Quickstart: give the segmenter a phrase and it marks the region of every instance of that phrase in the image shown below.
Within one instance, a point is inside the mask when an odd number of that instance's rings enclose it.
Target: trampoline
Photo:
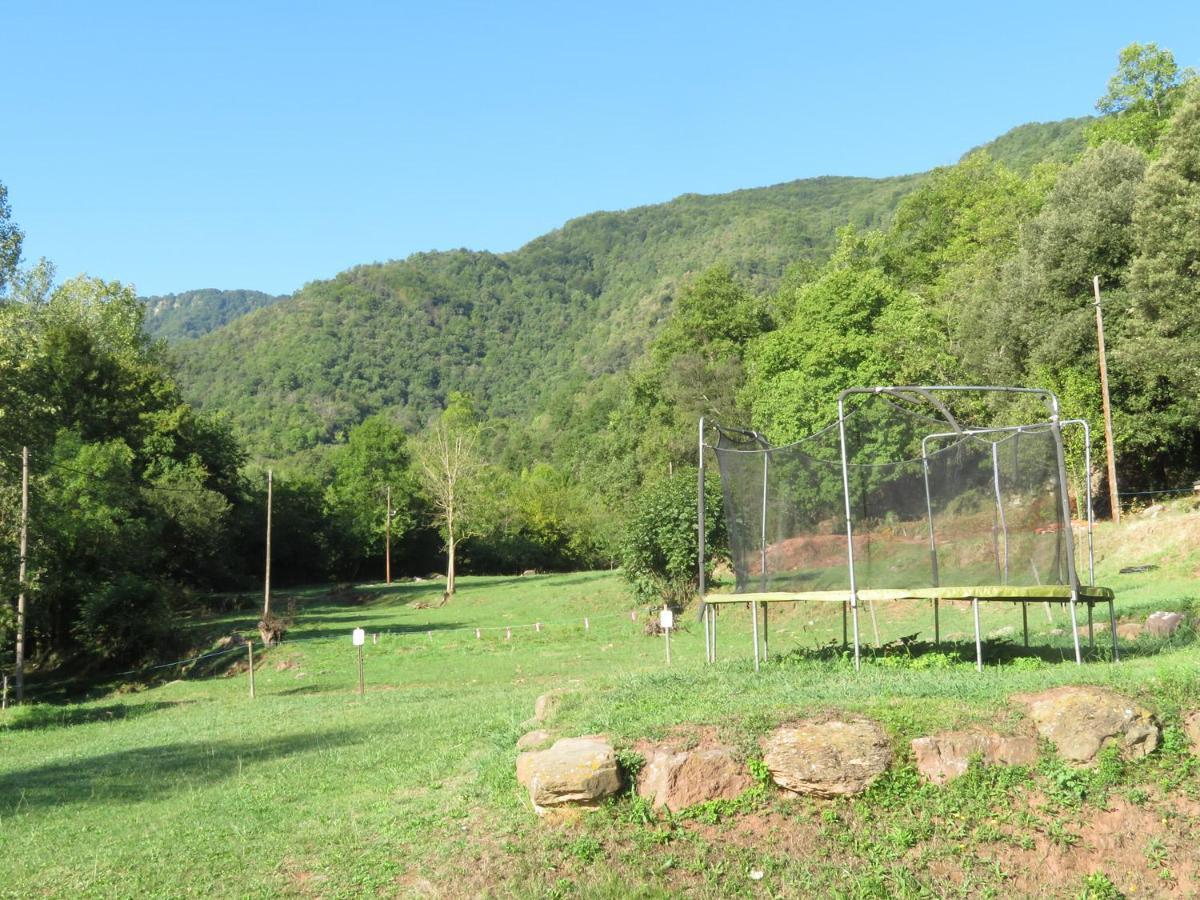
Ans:
[[[838,396],[836,422],[798,441],[773,447],[760,432],[700,422],[699,577],[707,662],[716,662],[718,608],[740,603],[750,607],[755,668],[768,656],[768,612],[774,603],[833,602],[842,604],[843,644],[853,643],[856,670],[861,666],[860,611],[865,603],[879,645],[876,604],[905,599],[931,602],[935,645],[940,644],[940,601],[970,601],[973,615],[977,669],[984,665],[979,606],[983,603],[1020,603],[1025,645],[1029,644],[1028,604],[1058,603],[1068,608],[1076,664],[1083,663],[1077,607],[1086,606],[1089,644],[1094,647],[1093,612],[1096,603],[1107,604],[1114,660],[1119,659],[1113,591],[1095,585],[1091,494],[1085,475],[1080,501],[1086,512],[1087,584],[1077,574],[1063,429],[1081,431],[1084,472],[1091,472],[1090,429],[1085,421],[1060,419],[1058,398],[1049,390],[993,386],[888,386],[847,389]],[[706,593],[703,494],[707,454],[717,459],[735,583],[734,593]],[[1044,403],[1045,417],[1030,421],[1030,402]],[[988,422],[1004,416],[1018,424]]]

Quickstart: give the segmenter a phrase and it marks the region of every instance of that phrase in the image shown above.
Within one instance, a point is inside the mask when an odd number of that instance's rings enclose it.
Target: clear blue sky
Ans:
[[[80,272],[131,282],[144,294],[213,286],[285,292],[358,263],[403,257],[415,251],[461,247],[508,251],[580,214],[826,174],[889,175],[950,163],[966,150],[1020,123],[1088,114],[1115,66],[1118,49],[1131,41],[1158,41],[1187,66],[1200,63],[1200,8],[1194,3],[725,3],[473,3],[60,2],[8,3],[0,19],[6,86],[0,138],[0,181],[8,185],[14,218],[26,232],[26,258],[48,256],[64,278]]]

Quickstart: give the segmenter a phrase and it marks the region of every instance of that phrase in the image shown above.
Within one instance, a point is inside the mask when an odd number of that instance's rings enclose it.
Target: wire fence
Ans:
[[[69,687],[81,695],[101,685],[111,685],[115,691],[122,679],[144,679],[164,669],[193,667],[198,663],[236,653],[246,655],[248,644],[255,642],[252,636],[232,646],[166,662],[150,663],[124,671],[99,675],[89,679],[70,677],[48,682],[39,681],[32,685],[25,683],[23,690],[26,700],[32,696],[44,696]],[[593,622],[603,622],[614,619],[627,619],[634,622],[638,621],[639,610],[633,609],[628,611],[581,615],[568,619],[497,625],[475,625],[446,628],[427,623],[433,627],[414,626],[398,632],[394,629],[371,629],[369,633],[394,639],[424,636],[428,639],[436,634],[474,633],[476,639],[482,640],[485,633],[498,632],[504,634],[504,641],[510,641],[514,632],[529,631],[539,633],[548,628],[572,627],[581,629],[585,633],[590,632]],[[351,635],[348,631],[344,636],[325,635],[306,637],[285,638],[272,647],[278,648],[306,644],[343,642]],[[8,706],[13,704],[13,675],[7,672],[9,689]]]

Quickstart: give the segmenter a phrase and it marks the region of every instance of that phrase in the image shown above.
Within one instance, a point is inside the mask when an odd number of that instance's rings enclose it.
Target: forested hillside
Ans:
[[[538,410],[547,392],[574,371],[595,374],[625,369],[668,313],[682,278],[721,260],[757,290],[771,290],[790,262],[823,260],[832,248],[835,228],[850,222],[862,227],[879,226],[919,177],[893,179],[821,178],[716,196],[685,195],[667,204],[584,216],[510,254],[461,251],[419,254],[400,262],[361,266],[303,288],[293,300],[239,320],[205,339],[182,348],[183,380],[190,397],[206,407],[229,411],[257,454],[279,458],[330,439],[374,410],[395,410],[408,425],[418,425],[443,404],[450,389],[470,393],[483,415],[504,416]]]
[[[179,293],[140,298],[147,308],[145,327],[149,335],[173,341],[201,337],[252,311],[271,305],[286,298],[251,290],[230,290],[202,289]]]
[[[546,408],[548,396],[573,380],[623,371],[637,358],[668,315],[684,279],[714,264],[726,264],[747,288],[761,294],[775,289],[788,265],[820,264],[831,254],[839,226],[884,227],[896,205],[926,177],[914,175],[884,179],[821,177],[715,196],[685,195],[665,204],[583,216],[507,255],[467,251],[419,254],[402,261],[361,266],[304,287],[291,301],[236,321],[198,342],[181,347],[182,381],[194,403],[228,412],[256,455],[279,459],[331,440],[370,413],[388,410],[409,427],[421,426],[454,389],[469,394],[484,417],[526,415]],[[1022,172],[1038,161],[1066,159],[1083,148],[1087,118],[1017,127],[983,149]]]
[[[1014,128],[992,141],[965,154],[963,158],[978,150],[985,150],[993,160],[1021,173],[1028,173],[1036,164],[1044,162],[1069,162],[1086,148],[1088,143],[1087,129],[1094,120],[1090,117],[1080,117],[1055,122],[1023,124]]]

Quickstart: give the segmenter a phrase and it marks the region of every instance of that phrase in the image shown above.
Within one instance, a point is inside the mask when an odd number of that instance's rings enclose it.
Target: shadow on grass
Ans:
[[[976,647],[974,640],[942,640],[937,646],[931,641],[919,639],[919,632],[876,647],[865,641],[861,644],[862,659],[898,668],[932,669],[961,665],[975,665]],[[1074,645],[1059,637],[1060,643],[1033,643],[1029,646],[1008,637],[982,640],[982,657],[984,666],[1063,664],[1074,663]],[[1144,635],[1134,640],[1118,639],[1120,659],[1125,660],[1155,656],[1195,644],[1198,635],[1190,629],[1182,629],[1168,639]],[[810,647],[796,647],[776,658],[783,664],[815,660],[853,660],[853,647],[844,647],[838,639]],[[1080,643],[1083,662],[1111,662],[1112,646],[1108,630],[1095,633],[1095,647],[1090,646],[1086,636],[1081,636]]]
[[[263,740],[198,741],[170,743],[66,760],[0,775],[0,814],[79,804],[136,803],[191,790],[255,770],[273,760],[320,752],[361,741],[365,738],[355,731],[302,734]]]
[[[117,703],[88,707],[68,707],[37,704],[19,707],[14,710],[12,718],[6,727],[10,730],[39,730],[136,718],[161,710],[188,704],[195,701],[164,701],[131,704]]]

